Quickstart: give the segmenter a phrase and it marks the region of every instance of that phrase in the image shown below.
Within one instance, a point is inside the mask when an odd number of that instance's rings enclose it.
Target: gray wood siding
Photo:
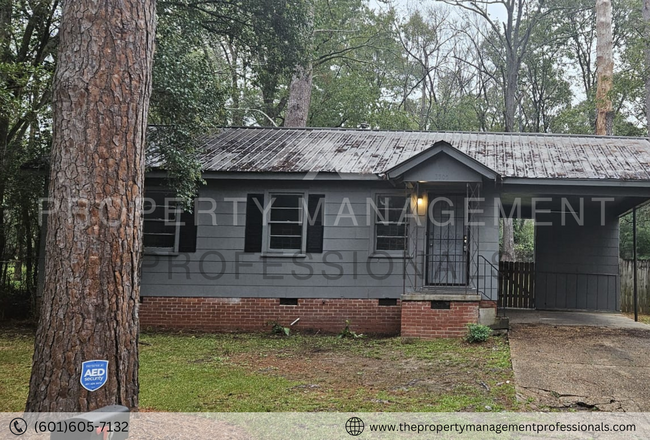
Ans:
[[[559,217],[540,217],[540,221],[553,222],[553,226],[536,226],[536,308],[541,309],[573,309],[619,311],[619,269],[618,265],[619,245],[619,224],[617,218],[608,218],[603,226],[598,216],[586,216],[584,226],[580,226],[574,221],[567,220],[567,224],[562,227]]]
[[[142,296],[272,297],[331,298],[399,298],[403,290],[403,259],[371,257],[373,228],[367,217],[366,198],[373,197],[377,191],[405,194],[403,190],[397,190],[386,182],[337,182],[301,181],[297,182],[211,181],[200,190],[200,198],[214,199],[217,203],[214,213],[205,213],[213,207],[210,201],[199,199],[197,206],[198,232],[197,252],[172,256],[146,255],[143,262],[142,279]],[[260,187],[275,191],[307,191],[314,194],[325,194],[324,219],[324,254],[308,254],[305,258],[292,257],[264,256],[259,253],[244,253],[246,194],[260,192]],[[357,225],[348,217],[349,207],[354,213]],[[342,203],[345,208],[337,223],[337,217]],[[235,203],[238,215],[233,215]],[[226,200],[240,198],[237,202]]]
[[[387,182],[340,182],[302,181],[296,182],[212,181],[200,189],[200,198],[197,204],[198,237],[197,252],[172,256],[146,255],[143,262],[142,277],[142,296],[267,297],[334,298],[399,298],[404,290],[403,259],[372,255],[374,226],[368,218],[366,198],[374,199],[375,194],[393,193],[406,196],[404,189],[396,189]],[[323,254],[309,254],[304,258],[270,256],[266,257],[259,253],[244,253],[246,194],[260,192],[260,188],[276,191],[307,191],[313,194],[325,194]],[[494,223],[493,195],[488,193],[481,219],[487,224],[480,228],[481,252],[490,262],[498,256],[498,226]],[[200,199],[214,199],[217,203],[213,213],[204,212],[211,210],[212,202]],[[347,216],[349,209],[353,210],[357,224]],[[496,282],[493,291],[486,294],[496,299]],[[345,207],[337,223],[341,206]],[[420,233],[419,238],[423,242],[425,235]],[[237,215],[233,211],[236,203]]]

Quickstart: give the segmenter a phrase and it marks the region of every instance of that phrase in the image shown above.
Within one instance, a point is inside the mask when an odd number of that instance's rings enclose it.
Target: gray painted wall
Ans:
[[[406,172],[403,177],[403,181],[417,182],[421,181],[432,182],[457,182],[461,183],[472,182],[482,182],[482,176],[466,166],[460,163],[455,159],[450,157],[443,153],[423,163]]]
[[[536,308],[541,309],[574,309],[619,311],[619,270],[618,266],[619,246],[619,227],[618,218],[606,218],[604,225],[600,225],[600,215],[585,215],[585,225],[581,226],[569,216],[563,227],[558,216],[540,217],[539,221],[553,222],[553,226],[536,226]]]
[[[200,212],[212,209],[209,201],[199,201],[197,206],[198,230],[197,252],[172,256],[145,255],[142,272],[142,296],[269,297],[326,298],[399,298],[404,290],[404,259],[372,255],[373,225],[367,218],[366,198],[374,199],[376,194],[394,193],[398,195],[407,195],[407,190],[394,188],[390,183],[382,181],[367,182],[285,181],[211,181],[200,190],[200,198],[214,198],[217,202],[214,217],[218,225],[211,225],[213,215]],[[260,188],[277,191],[306,191],[316,194],[325,194],[324,254],[311,254],[307,258],[266,257],[258,253],[244,253],[246,197],[248,193],[260,192]],[[487,226],[480,227],[481,253],[491,261],[498,255],[498,225],[494,223],[493,194],[487,193],[485,211],[480,216]],[[416,273],[410,264],[406,281],[407,291]],[[496,282],[494,288],[485,293],[496,300]],[[354,212],[357,224],[347,216],[349,207]],[[349,201],[338,220],[337,216],[345,199]],[[421,230],[417,238],[424,243],[425,235]],[[232,214],[236,203],[237,215]]]
[[[213,198],[218,202],[214,214],[217,224],[212,226],[213,214],[199,212],[211,210],[211,202],[203,201],[198,204],[198,240],[196,253],[167,256],[146,255],[143,260],[142,277],[142,296],[159,296],[346,298],[399,298],[404,290],[403,259],[371,257],[373,225],[367,225],[366,198],[374,198],[376,193],[406,194],[405,189],[396,189],[387,182],[340,181],[221,181],[212,180],[201,189],[201,197]],[[553,221],[554,227],[538,226],[536,230],[537,308],[545,309],[619,310],[618,246],[618,218],[608,218],[604,226],[599,226],[599,216],[586,216],[586,226],[579,226],[568,217],[566,226],[560,226],[557,217],[540,217],[537,221]],[[245,201],[247,193],[260,192],[260,188],[282,191],[306,190],[316,194],[325,194],[324,254],[315,254],[303,259],[271,257],[265,259],[259,254],[244,253]],[[484,224],[478,227],[479,254],[498,267],[499,238],[498,213],[493,200],[500,193],[487,183],[481,191],[482,211],[476,219]],[[407,269],[406,292],[414,291],[411,286],[423,287],[423,253],[426,229],[424,218],[421,227],[412,228],[420,255]],[[479,275],[489,274],[479,285],[485,296],[496,300],[498,295],[494,274],[483,264]],[[335,225],[340,205],[347,196],[359,226],[344,215]],[[41,253],[39,259],[39,294],[42,287],[45,226],[43,227]],[[474,273],[470,280],[470,289],[476,289],[477,278]],[[238,208],[236,218],[233,212],[234,206]],[[223,201],[228,198],[240,201]]]
[[[376,192],[393,192],[398,195],[406,195],[404,190],[396,189],[387,182],[334,182],[312,181],[285,182],[271,181],[213,181],[201,188],[200,197],[216,199],[217,203],[214,217],[218,225],[211,225],[212,215],[200,213],[211,208],[210,201],[199,201],[197,206],[198,226],[197,253],[174,256],[145,256],[142,273],[142,295],[157,296],[265,297],[336,298],[399,298],[403,289],[403,259],[371,257],[373,226],[367,224],[366,197],[372,198]],[[259,253],[244,253],[246,197],[248,193],[258,193],[262,189],[277,191],[306,191],[316,194],[325,194],[324,229],[324,254],[309,254],[306,258],[266,257]],[[345,199],[349,200],[337,222],[337,216]],[[350,208],[354,214],[357,224],[349,216]],[[235,203],[238,215],[233,214]]]

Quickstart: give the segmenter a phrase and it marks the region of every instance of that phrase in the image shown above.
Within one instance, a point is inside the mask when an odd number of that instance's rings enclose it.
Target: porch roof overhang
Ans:
[[[650,181],[642,181],[601,179],[597,180],[583,179],[525,179],[509,178],[502,181],[500,198],[504,208],[507,212],[511,212],[514,205],[518,203],[523,209],[522,218],[531,218],[531,209],[534,203],[554,211],[561,211],[564,203],[568,203],[572,206],[582,206],[603,209],[610,215],[621,216],[630,212],[633,208],[645,205],[650,202]]]
[[[497,181],[500,177],[497,172],[486,166],[464,153],[453,147],[448,142],[440,141],[435,143],[432,147],[417,154],[402,162],[379,175],[385,178],[391,180],[403,178],[406,174],[430,161],[434,161],[442,157],[448,157],[485,179],[492,181]]]

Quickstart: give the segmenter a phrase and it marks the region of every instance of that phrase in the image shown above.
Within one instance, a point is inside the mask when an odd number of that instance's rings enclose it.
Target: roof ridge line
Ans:
[[[392,130],[351,128],[343,127],[277,127],[255,126],[223,126],[216,128],[222,130],[249,130],[294,131],[342,131],[366,133],[410,133],[433,134],[455,134],[482,135],[486,136],[493,135],[498,135],[511,137],[514,136],[535,137],[554,138],[556,137],[563,138],[613,139],[641,140],[650,142],[650,137],[610,135],[606,136],[591,134],[544,133],[530,132],[493,132],[471,131],[433,131],[411,130]]]

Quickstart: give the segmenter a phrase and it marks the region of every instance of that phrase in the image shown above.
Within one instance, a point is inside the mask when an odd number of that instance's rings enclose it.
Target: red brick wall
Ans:
[[[396,306],[378,306],[378,299],[299,299],[298,306],[280,305],[278,298],[193,298],[171,297],[143,297],[139,311],[141,328],[182,329],[220,332],[225,331],[270,331],[269,322],[274,321],[286,327],[296,319],[301,319],[292,329],[317,331],[325,333],[338,333],[344,328],[346,319],[350,321],[350,329],[359,333],[425,338],[462,337],[467,333],[467,324],[478,322],[479,302],[451,302],[449,310],[431,309],[431,301],[398,301]]]
[[[444,337],[463,337],[467,332],[467,323],[478,323],[478,312],[479,306],[478,302],[450,302],[450,309],[431,309],[431,301],[402,301],[401,337],[437,338]]]
[[[188,329],[207,331],[270,331],[269,321],[275,321],[286,327],[296,319],[300,318],[299,322],[291,328],[298,330],[317,330],[328,333],[338,333],[344,328],[346,319],[350,321],[350,329],[358,333],[396,335],[400,334],[400,301],[394,306],[378,306],[378,299],[299,299],[298,306],[280,305],[278,298],[193,298],[171,297],[143,297],[139,308],[140,324],[142,329],[151,328]]]

